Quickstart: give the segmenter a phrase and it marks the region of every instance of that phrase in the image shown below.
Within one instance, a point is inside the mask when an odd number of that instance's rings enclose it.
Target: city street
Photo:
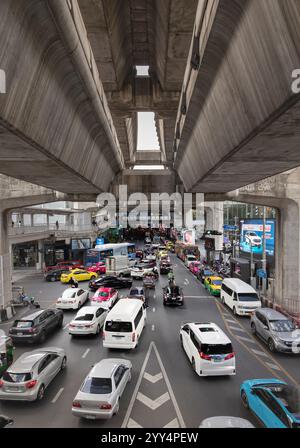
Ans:
[[[167,284],[167,276],[160,276],[155,291],[150,291],[149,304],[147,311],[147,325],[142,335],[138,348],[126,351],[103,349],[101,337],[93,336],[71,338],[66,327],[73,317],[76,311],[64,311],[64,328],[56,332],[47,339],[44,345],[64,348],[68,358],[67,367],[64,372],[60,372],[46,391],[44,399],[39,402],[0,402],[0,412],[15,419],[14,427],[101,427],[109,428],[132,427],[180,427],[197,428],[206,417],[226,415],[243,417],[251,421],[255,426],[259,426],[258,422],[242,405],[239,394],[239,387],[243,380],[253,378],[280,378],[295,384],[300,383],[299,357],[273,354],[257,339],[250,334],[249,318],[235,318],[231,312],[219,303],[219,299],[213,298],[175,255],[171,255],[176,283],[184,288],[185,302],[183,307],[164,307],[162,301],[162,287]],[[119,413],[110,420],[97,421],[81,420],[71,414],[72,402],[83,380],[93,364],[106,357],[118,357],[129,359],[133,365],[133,376],[121,400]],[[200,378],[194,372],[180,344],[179,335],[180,325],[186,322],[214,322],[222,328],[232,341],[237,363],[237,375],[230,377],[216,377]],[[40,301],[42,308],[53,307],[55,300],[66,287],[59,282],[47,284],[41,274],[20,281],[27,292],[36,297]],[[22,353],[36,348],[36,346],[18,346],[15,355],[15,359]],[[7,332],[11,324],[10,322],[0,325],[1,329]],[[120,290],[119,295],[124,297],[129,290]],[[80,283],[84,287],[88,287],[87,283]],[[136,286],[142,282],[135,281]]]

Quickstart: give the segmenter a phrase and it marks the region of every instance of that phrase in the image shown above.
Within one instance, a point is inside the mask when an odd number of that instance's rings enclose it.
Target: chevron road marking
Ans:
[[[253,344],[257,343],[253,340],[253,339],[245,337],[238,335],[237,336],[238,338],[244,341],[249,342]]]
[[[170,396],[168,392],[165,393],[159,397],[157,399],[153,400],[143,394],[139,392],[138,392],[137,396],[137,400],[141,401],[144,405],[148,406],[150,409],[155,410],[165,403],[170,400]]]
[[[251,348],[252,351],[258,355],[267,357],[268,359],[269,357],[270,356],[266,353],[262,351]]]
[[[138,424],[134,420],[130,418],[131,413],[136,399],[142,402],[147,406],[154,410],[161,406],[164,403],[171,400],[177,416],[178,427],[184,428],[186,427],[178,405],[173,391],[165,369],[155,344],[153,340],[151,342],[141,369],[140,374],[125,416],[122,424],[120,428],[133,427],[128,425]],[[168,392],[165,393],[160,397],[155,400],[150,399],[138,391],[144,376],[146,372],[145,372],[149,359],[152,349],[155,352],[161,371],[160,373],[164,379],[167,387]],[[175,421],[171,421],[168,425],[172,423],[175,425]],[[148,380],[150,377],[148,373],[146,376]]]
[[[142,428],[142,426],[140,425],[134,420],[130,418],[128,422],[127,428],[128,427],[129,428]]]
[[[163,427],[164,428],[178,428],[180,427],[177,418],[176,418]]]
[[[280,371],[282,370],[278,365],[268,362],[265,363],[273,370],[277,370]]]
[[[145,372],[144,377],[146,379],[152,383],[155,384],[155,383],[163,378],[163,376],[161,372],[155,375],[147,374],[149,373]]]
[[[246,331],[243,329],[239,327],[234,327],[230,325],[228,325],[231,330],[243,332],[245,333]]]

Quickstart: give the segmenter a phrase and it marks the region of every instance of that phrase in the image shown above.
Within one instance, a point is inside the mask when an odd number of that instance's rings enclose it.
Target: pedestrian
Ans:
[[[22,225],[22,221],[20,219],[18,222],[18,227],[21,227]]]
[[[12,227],[14,227],[14,221],[12,219]]]
[[[73,277],[71,277],[70,282],[69,282],[71,286],[71,287],[76,288],[78,288],[78,281]]]
[[[59,223],[57,219],[56,221],[56,230],[60,229],[59,228]]]

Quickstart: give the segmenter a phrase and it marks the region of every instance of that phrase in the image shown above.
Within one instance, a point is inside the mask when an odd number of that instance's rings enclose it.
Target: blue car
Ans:
[[[273,378],[271,379],[259,379],[247,380],[243,382],[240,389],[241,397],[244,406],[252,411],[266,428],[300,428],[300,389],[277,379]]]

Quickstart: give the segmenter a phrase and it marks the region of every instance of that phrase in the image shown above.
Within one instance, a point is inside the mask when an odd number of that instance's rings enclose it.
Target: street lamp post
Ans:
[[[262,268],[264,272],[265,274],[266,272],[266,267],[267,263],[266,254],[266,239],[265,235],[266,227],[266,208],[264,205],[263,210],[263,244],[262,263]],[[262,287],[263,295],[267,294],[266,293],[266,277],[264,276],[262,280]]]

